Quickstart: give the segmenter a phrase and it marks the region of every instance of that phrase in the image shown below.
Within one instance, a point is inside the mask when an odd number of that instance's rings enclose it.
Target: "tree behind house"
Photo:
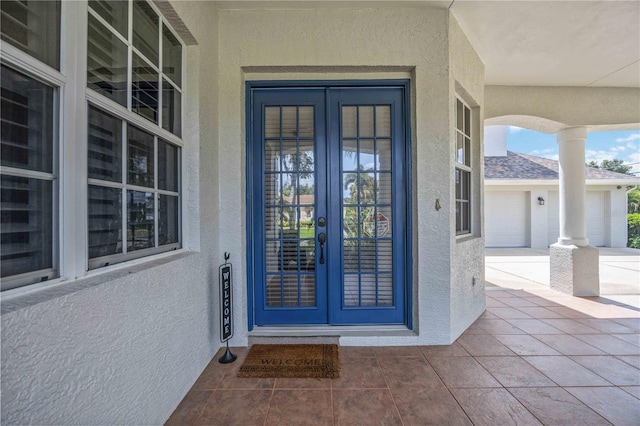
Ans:
[[[619,173],[633,175],[630,172],[633,166],[623,164],[625,161],[617,159],[609,160],[604,159],[599,165],[596,161],[591,161],[585,165],[589,166],[588,167],[601,169]]]

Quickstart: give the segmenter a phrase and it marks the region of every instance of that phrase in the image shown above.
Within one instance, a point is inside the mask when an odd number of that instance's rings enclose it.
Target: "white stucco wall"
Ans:
[[[640,88],[596,87],[537,87],[515,86],[487,86],[485,90],[486,104],[485,116],[489,125],[503,124],[520,126],[547,133],[555,133],[568,127],[587,126],[592,130],[637,129],[640,124]]]
[[[217,45],[215,26],[217,10],[205,3],[179,3],[174,6],[200,44],[188,47],[184,126],[183,200],[186,219],[183,234],[185,250],[94,272],[91,277],[37,285],[14,292],[4,292],[2,300],[2,424],[161,424],[167,419],[219,347],[217,304],[217,265],[220,261],[218,242],[218,164],[215,97]]]
[[[498,126],[485,126],[484,131],[484,156],[507,156],[507,126],[502,125]]]
[[[220,130],[222,163],[220,173],[226,177],[221,184],[221,227],[235,238],[227,238],[227,251],[242,253],[246,252],[245,199],[245,180],[244,81],[251,79],[343,79],[410,78],[412,86],[413,206],[414,323],[416,335],[400,337],[351,337],[341,340],[342,344],[384,344],[451,343],[450,287],[452,240],[451,230],[452,164],[452,133],[451,118],[454,82],[449,73],[449,20],[447,10],[397,9],[336,10],[220,10]],[[237,270],[234,296],[243,309],[236,312],[237,329],[233,344],[246,344],[246,265],[244,261]],[[460,81],[467,81],[478,102],[482,101],[482,65],[469,45],[460,48],[461,55],[472,53],[477,70],[466,65],[460,66]],[[482,244],[479,250],[469,247],[467,257],[480,258],[482,251]],[[440,199],[443,210],[434,210],[435,199]],[[480,274],[483,269],[479,266],[472,273]],[[474,306],[471,315],[482,309]],[[465,255],[458,253],[462,263]]]
[[[485,309],[484,262],[483,186],[484,166],[483,158],[484,84],[484,65],[453,16],[449,18],[449,50],[451,101],[449,112],[455,111],[455,94],[463,98],[472,108],[472,195],[471,199],[472,231],[470,236],[456,237],[455,228],[455,204],[450,205],[450,235],[452,250],[450,297],[451,311],[449,344],[458,337],[472,324]],[[449,159],[450,175],[453,176],[455,144],[455,117],[452,112],[449,121],[452,134]],[[450,180],[450,197],[455,201],[455,179]]]

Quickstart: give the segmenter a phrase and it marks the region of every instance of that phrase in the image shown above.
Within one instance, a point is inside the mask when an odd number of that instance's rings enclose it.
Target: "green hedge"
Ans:
[[[633,248],[640,248],[640,213],[632,213],[628,215],[628,242],[627,246]]]

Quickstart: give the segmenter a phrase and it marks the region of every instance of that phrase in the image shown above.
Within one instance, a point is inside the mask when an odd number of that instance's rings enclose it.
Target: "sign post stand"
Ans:
[[[224,364],[233,362],[237,359],[237,355],[233,354],[229,348],[229,340],[233,335],[232,312],[232,264],[228,262],[230,255],[228,252],[224,252],[225,263],[219,267],[221,318],[220,324],[221,330],[221,342],[226,344],[226,352],[217,360]]]

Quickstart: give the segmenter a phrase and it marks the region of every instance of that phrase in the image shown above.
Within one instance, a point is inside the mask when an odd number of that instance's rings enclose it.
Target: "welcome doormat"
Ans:
[[[338,378],[340,373],[340,367],[337,344],[296,344],[292,345],[276,344],[255,344],[251,346],[247,357],[239,370],[238,377],[245,378]]]

